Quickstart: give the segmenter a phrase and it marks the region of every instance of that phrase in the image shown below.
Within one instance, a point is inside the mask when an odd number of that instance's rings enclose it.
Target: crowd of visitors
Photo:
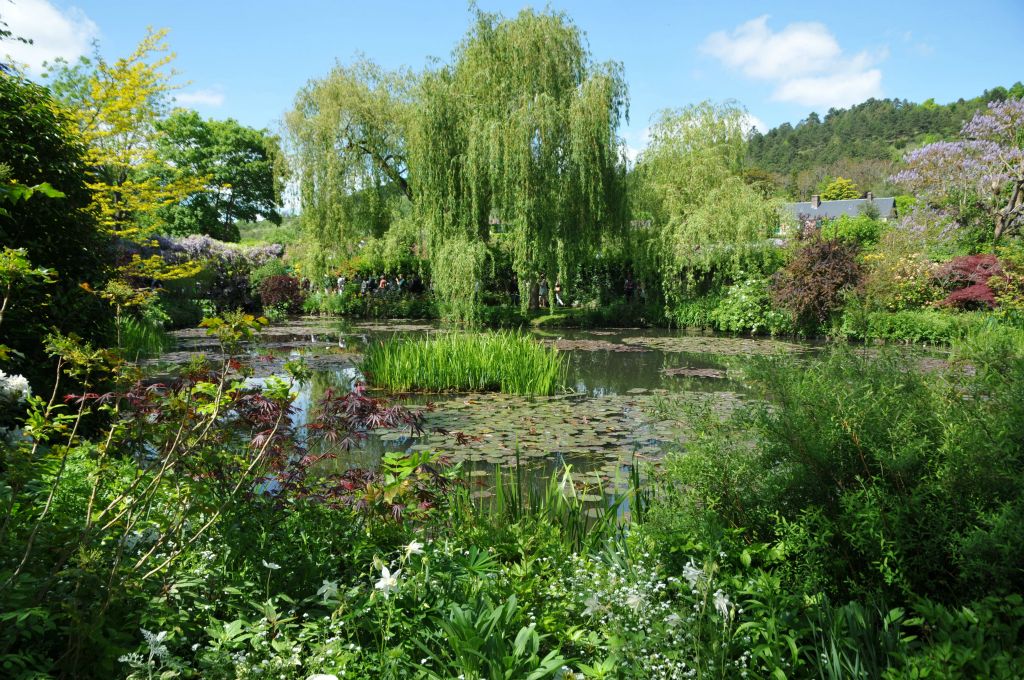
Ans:
[[[379,296],[408,294],[417,295],[425,292],[426,286],[418,273],[407,279],[402,272],[392,276],[384,274],[378,275],[357,275],[352,282],[353,288],[359,296]],[[337,293],[342,293],[348,285],[348,280],[343,276],[339,276],[337,280]]]

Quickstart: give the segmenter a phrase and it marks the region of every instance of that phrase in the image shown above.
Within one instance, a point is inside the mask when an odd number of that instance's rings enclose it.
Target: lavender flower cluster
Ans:
[[[275,244],[245,247],[222,242],[205,235],[191,235],[184,237],[155,237],[162,256],[170,260],[218,260],[230,265],[243,263],[253,267],[258,267],[273,259],[280,258],[285,250],[281,244]]]

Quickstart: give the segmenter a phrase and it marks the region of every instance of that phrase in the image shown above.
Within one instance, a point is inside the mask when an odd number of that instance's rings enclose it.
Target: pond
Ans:
[[[496,468],[519,465],[531,484],[541,484],[570,464],[575,482],[589,489],[611,492],[626,489],[634,467],[646,475],[667,452],[685,447],[687,426],[678,418],[661,417],[666,401],[726,416],[750,394],[743,381],[744,367],[754,355],[785,353],[811,357],[821,351],[821,344],[712,336],[659,329],[530,331],[536,338],[567,353],[567,392],[551,397],[524,397],[501,394],[374,394],[423,412],[425,432],[417,437],[406,430],[376,430],[358,450],[334,452],[337,456],[324,463],[326,471],[373,466],[385,451],[438,450],[462,465],[478,496],[488,496]],[[362,376],[359,370],[361,354],[366,345],[397,334],[418,335],[443,332],[439,325],[404,321],[353,323],[340,319],[305,318],[269,327],[254,355],[259,377],[279,372],[284,361],[302,357],[313,371],[313,379],[301,388],[296,404],[296,424],[307,422],[316,403],[328,388],[346,392]],[[216,344],[199,331],[180,332],[179,350],[162,358],[164,362],[181,363],[197,352],[216,353]]]

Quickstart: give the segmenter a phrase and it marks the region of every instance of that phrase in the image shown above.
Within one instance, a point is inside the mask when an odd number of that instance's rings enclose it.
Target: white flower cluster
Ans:
[[[692,561],[684,567],[679,577],[665,575],[662,568],[646,553],[627,555],[620,553],[603,558],[574,556],[569,566],[569,577],[550,586],[549,591],[552,601],[566,602],[592,631],[591,640],[600,640],[609,635],[629,642],[619,651],[621,664],[631,671],[630,677],[677,679],[697,677],[702,669],[709,670],[710,659],[703,658],[709,644],[719,648],[730,637],[738,611],[725,591],[716,587],[713,567],[706,568]],[[745,677],[749,654],[745,652],[740,659],[721,659],[737,677]],[[598,658],[607,654],[609,650],[589,649]]]
[[[31,395],[31,390],[27,379],[21,375],[12,375],[0,370],[0,400],[8,403],[15,404],[28,399]]]

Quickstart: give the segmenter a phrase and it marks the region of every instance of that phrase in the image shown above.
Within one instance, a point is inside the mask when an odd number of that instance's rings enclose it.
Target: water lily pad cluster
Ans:
[[[483,394],[457,398],[433,405],[424,412],[427,434],[417,440],[409,449],[442,451],[456,462],[505,466],[521,465],[554,468],[570,463],[576,472],[596,472],[605,480],[621,479],[635,459],[657,462],[667,450],[681,446],[686,440],[685,424],[654,418],[654,400],[666,398],[704,404],[725,416],[740,402],[736,394],[728,392],[706,393],[669,393],[665,390],[647,390],[639,388],[628,394],[587,397],[575,395],[531,399],[503,394]],[[409,443],[408,431],[383,432],[381,439],[385,445],[405,445]]]
[[[739,338],[693,335],[695,336],[635,336],[623,338],[622,342],[628,345],[641,346],[666,352],[679,352],[723,355],[721,356],[762,355],[803,352],[808,350],[807,346],[772,339],[752,338]]]
[[[638,345],[629,345],[621,343],[616,343],[604,340],[571,339],[561,338],[555,339],[547,339],[543,340],[544,343],[555,347],[561,351],[599,351],[622,352],[643,352],[650,351],[649,349]]]

